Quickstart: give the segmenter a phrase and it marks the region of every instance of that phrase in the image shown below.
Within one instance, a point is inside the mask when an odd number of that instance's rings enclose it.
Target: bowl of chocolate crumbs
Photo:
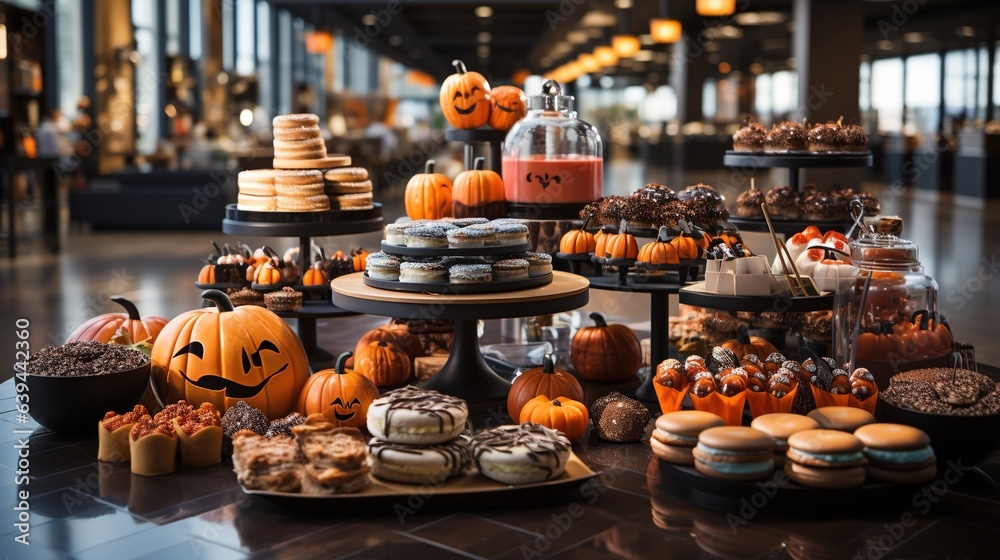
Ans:
[[[129,410],[140,401],[149,383],[150,359],[140,351],[123,346],[91,341],[47,347],[31,355],[27,364],[27,385],[30,398],[30,414],[42,426],[61,433],[91,433],[93,426],[108,410]]]
[[[940,465],[960,459],[964,465],[975,465],[989,458],[1000,444],[1000,384],[988,376],[971,370],[947,368],[927,368],[900,373],[890,378],[889,387],[879,393],[876,415],[880,421],[907,424],[921,429],[929,435]]]

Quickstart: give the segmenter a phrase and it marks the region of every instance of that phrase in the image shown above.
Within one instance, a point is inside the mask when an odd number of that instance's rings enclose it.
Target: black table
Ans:
[[[253,558],[498,558],[502,559],[547,558],[803,558],[806,549],[810,558],[992,558],[1000,542],[995,520],[1000,516],[1000,500],[978,476],[962,476],[953,484],[940,483],[927,487],[928,495],[896,507],[861,501],[850,514],[828,512],[820,505],[805,511],[776,511],[763,500],[724,513],[703,508],[658,464],[647,443],[617,444],[602,442],[588,432],[573,443],[574,453],[601,475],[597,481],[560,499],[490,505],[472,501],[460,511],[435,509],[432,489],[423,489],[395,508],[380,512],[330,511],[326,516],[296,515],[245,495],[237,485],[231,464],[186,469],[161,477],[132,476],[128,467],[96,462],[97,437],[69,438],[15,418],[12,380],[0,385],[0,466],[5,474],[0,481],[0,553],[12,558],[101,560],[138,557],[171,560],[190,558],[232,559]],[[18,530],[13,526],[19,491],[29,492],[31,548],[13,542]],[[28,440],[30,472],[22,482],[14,482],[18,438]],[[1000,477],[1000,453],[983,467],[994,478]]]

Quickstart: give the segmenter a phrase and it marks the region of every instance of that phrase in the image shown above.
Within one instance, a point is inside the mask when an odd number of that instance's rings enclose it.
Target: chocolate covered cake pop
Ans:
[[[766,151],[803,151],[807,149],[807,142],[806,133],[802,125],[791,121],[784,121],[773,126],[767,137],[765,147]]]
[[[792,219],[797,217],[799,212],[799,196],[797,192],[789,186],[774,186],[765,196],[765,200],[769,214],[772,218],[785,219]]]
[[[595,434],[603,440],[615,442],[634,442],[642,439],[650,417],[648,409],[638,401],[616,392],[596,400],[591,407],[591,417],[594,421]]]
[[[733,146],[735,151],[762,152],[765,150],[765,146],[769,131],[766,127],[757,122],[750,122],[748,119],[744,126],[737,131],[733,136]]]
[[[838,123],[829,122],[814,125],[807,131],[807,142],[809,151],[822,152],[840,152],[845,151],[846,139],[843,127]]]
[[[765,201],[764,192],[758,189],[752,183],[750,189],[742,193],[737,200],[737,215],[742,218],[762,218],[763,212],[761,206]]]
[[[262,411],[242,400],[227,409],[221,420],[223,432],[223,452],[230,455],[232,451],[232,437],[239,431],[244,429],[252,431],[259,435],[265,435],[271,424]]]

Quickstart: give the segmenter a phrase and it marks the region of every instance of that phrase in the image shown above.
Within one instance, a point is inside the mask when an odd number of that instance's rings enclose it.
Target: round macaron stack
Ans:
[[[275,171],[275,183],[276,205],[277,211],[294,212],[319,211],[325,211],[330,209],[329,198],[325,195],[321,171],[315,170],[304,170],[283,169]]]
[[[865,467],[867,462],[863,453],[864,445],[860,439],[849,433],[831,429],[812,429],[794,433],[788,439],[788,448],[784,469],[792,480],[804,486],[831,489],[844,489],[857,487],[863,484],[866,476]]]
[[[373,208],[373,187],[368,170],[362,167],[340,167],[327,170],[323,176],[325,183],[325,192],[328,196],[331,208],[347,211],[366,210]]]
[[[862,426],[876,422],[876,418],[870,413],[863,409],[845,406],[829,406],[814,409],[808,413],[808,416],[818,422],[821,428],[841,431],[852,433]]]
[[[766,478],[772,474],[774,469],[773,451],[776,443],[773,437],[757,429],[740,426],[723,426],[710,428],[702,431],[698,437],[698,443],[692,452],[695,460],[695,468],[703,475],[724,480],[739,481],[752,481]]]
[[[274,139],[273,143],[274,151],[274,159],[284,162],[292,162],[306,160],[324,159],[327,155],[326,147],[321,135],[318,116],[314,114],[296,114],[280,115],[273,118],[272,122]],[[287,167],[276,163],[276,167]]]
[[[866,470],[869,477],[887,482],[909,484],[918,484],[932,481],[936,474],[936,457],[927,434],[918,428],[899,424],[887,423],[877,423],[864,426],[855,431],[854,435],[864,444],[864,454],[868,461]]]
[[[702,431],[715,427],[726,426],[725,421],[717,415],[707,412],[691,410],[670,412],[660,416],[655,423],[655,428],[651,435],[650,444],[654,454],[659,458],[670,463],[685,465],[694,465],[694,458],[691,452],[698,443],[698,437]]]
[[[571,442],[560,432],[535,423],[526,422],[519,425],[504,425],[477,433],[472,442],[472,452],[479,471],[486,477],[501,483],[514,485],[537,483],[556,478],[564,472],[571,453]]]
[[[821,428],[816,420],[803,415],[788,413],[771,413],[756,417],[751,423],[751,427],[764,432],[775,438],[776,444],[774,451],[774,458],[776,466],[780,467],[784,465],[786,455],[788,448],[787,439],[793,434],[797,432],[812,429],[817,429]]]
[[[238,210],[251,211],[277,211],[277,203],[275,185],[275,174],[279,171],[272,169],[253,169],[242,171],[238,174],[238,195],[237,206]]]
[[[372,474],[383,479],[412,484],[437,484],[463,471],[471,460],[468,435],[463,435],[468,417],[468,408],[464,400],[433,391],[423,390],[413,386],[406,386],[386,393],[372,403],[368,410],[367,427],[373,436],[368,445],[373,458]]]

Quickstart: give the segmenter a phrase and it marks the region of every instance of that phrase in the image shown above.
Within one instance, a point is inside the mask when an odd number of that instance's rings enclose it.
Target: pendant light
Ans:
[[[709,17],[727,16],[734,13],[736,9],[736,0],[696,0],[696,11],[698,15]]]
[[[660,6],[659,17],[651,19],[650,24],[650,35],[653,41],[657,43],[674,43],[681,39],[682,31],[682,25],[680,21],[669,18],[669,0],[660,0]]]
[[[612,37],[612,47],[619,58],[631,58],[641,50],[641,42],[638,37],[629,33],[629,8],[621,8],[619,11],[619,34]]]

